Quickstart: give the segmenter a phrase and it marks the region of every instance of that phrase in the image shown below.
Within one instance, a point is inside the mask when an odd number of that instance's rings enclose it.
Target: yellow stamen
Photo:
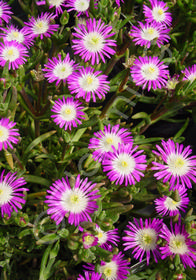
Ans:
[[[105,268],[104,271],[105,276],[107,277],[111,276],[112,272],[112,269],[110,268]]]
[[[175,167],[179,168],[183,167],[185,163],[183,159],[179,158],[175,161]]]
[[[97,236],[98,238],[99,239],[103,237],[103,233],[101,232],[99,232]]]
[[[10,56],[12,56],[14,52],[13,53],[13,49],[9,49],[11,50],[8,50],[7,54]]]
[[[159,9],[158,12],[159,15],[162,15],[163,14],[163,10],[161,9]]]
[[[2,188],[1,190],[0,188],[0,194],[4,193],[3,192]]]
[[[97,37],[93,37],[91,38],[91,42],[94,46],[95,45],[99,42],[99,38]]]
[[[3,132],[4,131],[0,130],[0,137],[3,136]]]
[[[85,243],[90,244],[92,244],[94,240],[94,237],[89,235],[87,235],[86,237],[85,235],[84,241],[85,239]]]
[[[106,140],[107,145],[108,144],[112,144],[113,143],[113,139],[110,137],[109,136]]]
[[[148,70],[151,74],[152,73],[155,71],[155,68],[151,67],[149,67]]]
[[[152,35],[153,33],[154,35],[154,29],[153,28],[149,28],[148,31],[148,33]]]
[[[70,199],[73,204],[78,204],[79,202],[79,196],[75,194],[73,195],[72,195]]]
[[[61,72],[65,72],[66,70],[65,66],[64,65],[61,69],[60,68]]]
[[[37,23],[36,26],[36,27],[41,29],[43,27],[43,23],[41,21]]]
[[[90,76],[88,76],[87,79],[87,84],[92,84],[93,80],[94,79]]]
[[[121,163],[122,167],[127,167],[128,165],[129,164],[125,161],[122,161]]]
[[[70,115],[72,111],[71,110],[70,108],[66,108],[65,110],[65,114]]]
[[[18,38],[19,34],[17,31],[15,31],[12,33],[15,38]]]
[[[173,241],[173,243],[174,247],[179,248],[181,248],[183,243],[179,240],[175,240],[177,241]]]
[[[144,234],[142,238],[144,242],[144,243],[149,244],[151,244],[152,240],[152,237],[150,235],[146,234]]]

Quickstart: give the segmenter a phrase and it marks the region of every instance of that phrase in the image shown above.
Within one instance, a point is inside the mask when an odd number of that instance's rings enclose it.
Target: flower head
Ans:
[[[11,11],[11,7],[6,3],[2,1],[0,1],[0,25],[2,25],[3,21],[1,20],[3,20],[7,23],[9,23],[9,21],[11,18],[11,16],[9,15],[14,14]]]
[[[168,42],[168,41],[170,38],[168,34],[168,32],[171,30],[167,28],[162,24],[154,21],[152,22],[148,22],[145,24],[144,24],[141,22],[139,22],[139,28],[135,26],[132,26],[132,28],[129,34],[129,36],[132,36],[134,41],[136,45],[145,46],[146,45],[148,49],[155,41],[159,48],[165,43],[163,42]]]
[[[51,60],[50,58],[48,63],[44,65],[46,67],[42,70],[46,73],[43,75],[47,78],[49,83],[55,82],[56,80],[56,85],[58,85],[61,81],[65,82],[67,79],[73,72],[76,68],[77,66],[74,61],[75,60],[70,60],[70,59],[69,52],[63,60],[60,54],[58,54],[58,58],[54,57]]]
[[[162,179],[165,184],[168,180],[171,186],[170,190],[171,189],[176,189],[179,185],[186,186],[189,188],[192,188],[191,179],[196,183],[196,156],[189,156],[192,151],[189,146],[184,148],[183,144],[176,143],[176,145],[173,140],[169,139],[166,143],[163,139],[162,142],[162,147],[156,145],[157,150],[152,152],[162,159],[164,163],[152,162],[155,165],[151,168],[157,171],[154,175],[157,180]]]
[[[85,272],[85,277],[83,277],[82,275],[78,275],[80,276],[76,279],[79,280],[101,280],[101,276],[103,275],[100,274],[95,272],[91,272],[85,271],[84,274]]]
[[[92,233],[86,232],[85,232],[82,237],[83,242],[83,246],[85,249],[89,249],[89,248],[97,245],[98,243],[98,238],[91,234]]]
[[[154,201],[156,206],[156,210],[160,215],[165,216],[167,215],[174,216],[181,213],[180,212],[179,210],[183,210],[181,211],[185,212],[185,207],[186,209],[189,203],[189,199],[187,195],[186,188],[181,186],[179,186],[177,190],[176,190],[178,194],[178,199],[176,200],[168,196],[163,196],[165,197],[158,198]]]
[[[18,212],[17,208],[22,209],[22,208],[21,204],[25,204],[25,200],[21,197],[24,197],[23,191],[28,191],[29,189],[23,187],[26,183],[26,182],[23,177],[19,178],[17,178],[16,173],[10,173],[12,172],[6,173],[8,174],[4,176],[4,174],[5,170],[4,169],[0,176],[0,202],[1,214],[3,218],[6,213],[10,218],[12,211]]]
[[[171,24],[172,20],[171,13],[167,12],[168,8],[166,5],[166,3],[162,1],[153,0],[149,0],[151,4],[151,8],[150,8],[145,5],[143,6],[144,14],[146,18],[146,21],[149,22],[155,21],[156,22],[168,25],[169,27]]]
[[[16,137],[20,136],[19,132],[18,134],[18,129],[14,128],[13,128],[16,124],[16,123],[12,121],[8,121],[10,120],[6,118],[2,118],[1,120],[0,118],[0,152],[3,148],[4,147],[7,151],[8,145],[12,150],[13,148],[12,143],[15,144],[17,144],[19,140]]]
[[[85,67],[80,67],[77,72],[75,72],[69,77],[68,82],[68,87],[70,91],[71,94],[76,94],[75,98],[79,98],[81,97],[87,101],[88,103],[90,100],[92,96],[93,101],[96,102],[96,96],[100,99],[102,99],[109,90],[109,85],[108,87],[109,81],[105,80],[108,78],[107,77],[106,75],[101,75],[102,71],[96,71],[92,68],[91,67],[83,68]]]
[[[12,69],[14,70],[18,68],[18,67],[26,62],[26,57],[28,56],[26,47],[21,44],[16,42],[17,41],[5,41],[4,43],[0,42],[0,64],[3,68],[5,66],[6,62],[9,62],[9,67],[8,65],[9,70]]]
[[[1,30],[4,32],[0,34],[4,39],[4,41],[15,41],[22,44],[28,48],[30,48],[31,45],[32,47],[33,41],[30,35],[23,28],[20,30],[16,27],[14,25],[10,25],[10,26],[5,28],[1,28]]]
[[[106,232],[101,229],[97,224],[95,230],[96,231],[96,235],[95,235],[98,239],[98,245],[102,248],[106,250],[110,250],[112,248],[111,243],[115,245],[116,246],[118,246],[117,241],[118,243],[120,239],[118,235],[118,229],[114,229],[107,231]]]
[[[142,57],[140,56],[139,58],[134,61],[134,65],[131,68],[131,75],[133,79],[137,86],[142,86],[143,90],[146,86],[148,86],[148,90],[149,92],[152,86],[155,91],[156,88],[160,88],[160,89],[166,85],[169,72],[168,69],[167,71],[168,66],[163,64],[158,58],[159,57],[146,57],[148,56]]]
[[[111,151],[112,152],[113,151],[112,147],[113,145],[116,149],[118,148],[118,144],[121,143],[127,144],[134,141],[133,140],[131,134],[127,129],[121,128],[119,130],[119,124],[115,125],[116,126],[111,127],[110,123],[108,126],[105,126],[103,131],[101,130],[97,132],[94,133],[94,137],[90,139],[90,142],[88,148],[93,149],[95,149],[92,154],[94,159],[99,161],[100,162],[104,159],[107,153],[107,152]]]
[[[166,88],[166,89],[170,90],[174,90],[176,86],[179,82],[178,78],[179,80],[179,75],[176,74],[172,77],[169,76],[167,81]]]
[[[141,171],[146,169],[147,165],[145,164],[146,162],[146,155],[142,155],[140,154],[144,151],[143,150],[137,151],[135,150],[139,147],[137,146],[133,147],[133,143],[130,143],[125,145],[123,144],[118,144],[118,149],[114,148],[114,146],[111,148],[113,148],[113,152],[108,152],[105,158],[102,162],[104,172],[108,172],[107,175],[109,177],[110,181],[116,181],[116,185],[118,184],[122,185],[124,182],[126,187],[129,183],[131,185],[135,185],[135,183],[140,181],[141,179],[140,177],[145,175],[141,172]]]
[[[49,9],[51,9],[55,8],[55,13],[56,11],[55,15],[58,16],[58,14],[62,14],[63,12],[62,6],[63,7],[65,7],[65,4],[66,0],[48,0],[49,5]],[[42,1],[36,1],[36,3],[38,6],[45,5],[46,3],[46,1],[44,0]]]
[[[67,9],[68,12],[72,11],[76,11],[77,12],[77,16],[80,16],[86,14],[84,15],[89,16],[88,14],[88,10],[90,5],[90,1],[88,0],[67,0],[65,7],[69,9]]]
[[[196,64],[192,65],[191,67],[189,67],[182,71],[182,73],[186,74],[185,75],[184,80],[187,80],[193,82],[196,78]]]
[[[180,222],[173,227],[172,222],[172,220],[170,224],[171,230],[171,232],[165,224],[163,224],[162,233],[161,231],[160,237],[167,241],[167,242],[164,246],[160,248],[162,255],[162,259],[164,259],[169,256],[172,256],[179,255],[182,262],[185,268],[188,266],[191,267],[195,267],[196,255],[195,256],[196,251],[192,246],[196,244],[196,242],[191,240],[189,237],[189,235],[185,229],[185,226],[180,224],[182,223]]]
[[[92,221],[90,214],[91,215],[96,211],[98,207],[96,200],[101,196],[97,194],[98,190],[95,189],[96,183],[92,184],[92,182],[88,182],[87,178],[81,180],[79,174],[76,179],[75,183],[73,187],[71,187],[69,182],[68,177],[64,178],[58,180],[53,183],[49,190],[47,190],[48,195],[46,197],[45,203],[47,203],[49,208],[47,212],[49,216],[51,213],[51,218],[55,221],[57,225],[62,221],[65,216],[68,216],[68,223],[72,225],[78,226],[81,222],[86,221]]]
[[[92,20],[90,17],[90,19],[86,21],[86,26],[82,24],[79,24],[78,27],[74,27],[76,32],[72,34],[72,35],[77,38],[72,40],[73,44],[73,49],[75,54],[80,54],[81,58],[85,60],[85,62],[91,60],[91,64],[94,65],[95,63],[99,64],[99,57],[105,64],[105,60],[104,56],[108,57],[110,59],[111,55],[115,54],[115,50],[110,47],[112,47],[116,46],[116,41],[108,38],[116,34],[114,33],[110,33],[112,30],[112,26],[105,25],[104,23],[101,23],[101,18],[97,23],[95,19]]]
[[[30,34],[32,38],[39,37],[39,35],[42,40],[44,37],[49,37],[58,29],[59,25],[57,24],[50,24],[51,20],[54,20],[55,16],[56,15],[51,14],[46,12],[47,13],[41,13],[41,16],[37,16],[39,17],[36,19],[33,17],[30,18],[29,22],[25,22],[24,30],[29,34]]]
[[[81,124],[82,123],[80,119],[84,119],[84,117],[83,117],[85,113],[82,110],[85,108],[79,105],[83,104],[77,100],[74,101],[73,97],[67,97],[66,101],[63,95],[62,101],[61,99],[58,99],[58,101],[55,101],[54,105],[51,110],[51,111],[55,113],[56,114],[51,115],[52,118],[54,118],[54,122],[61,128],[64,126],[65,131],[68,127],[70,131],[71,129],[71,127],[77,127],[77,124]]]
[[[123,244],[125,247],[124,251],[125,250],[133,249],[132,254],[133,254],[135,259],[139,259],[140,263],[141,262],[145,253],[146,253],[147,261],[147,266],[149,263],[150,257],[150,253],[152,252],[155,262],[160,258],[160,253],[158,250],[158,244],[157,246],[158,236],[162,226],[162,220],[156,219],[150,220],[152,219],[146,219],[144,223],[141,217],[139,221],[139,223],[134,217],[134,223],[130,222],[127,226],[128,228],[129,229],[124,231],[126,235],[122,239],[126,242]]]

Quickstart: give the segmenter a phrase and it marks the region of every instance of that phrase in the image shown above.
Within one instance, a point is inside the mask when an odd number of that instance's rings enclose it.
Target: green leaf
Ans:
[[[59,239],[55,244],[51,251],[50,252],[50,259],[56,258],[56,257],[58,254],[60,248],[60,244]]]
[[[42,177],[37,176],[33,175],[23,175],[24,179],[29,183],[33,183],[41,185],[48,187],[51,185],[51,181]]]
[[[69,13],[65,10],[62,15],[61,14],[60,21],[61,25],[66,25],[69,21]]]
[[[151,124],[151,119],[149,115],[145,112],[138,112],[140,113],[136,113],[136,114],[132,116],[132,119],[145,119],[147,123],[147,124]]]
[[[189,123],[189,118],[187,118],[184,124],[180,130],[176,133],[173,139],[175,142],[178,142],[178,139],[183,133],[186,129]]]
[[[36,242],[37,245],[41,245],[42,244],[54,242],[60,238],[57,234],[53,233],[49,234],[48,234],[44,236]]]
[[[33,230],[28,228],[29,229],[26,229],[22,231],[18,234],[18,238],[21,239],[25,236],[30,235],[32,234]]]

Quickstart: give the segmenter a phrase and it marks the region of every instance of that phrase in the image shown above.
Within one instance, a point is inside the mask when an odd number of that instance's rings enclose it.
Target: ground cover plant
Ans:
[[[192,0],[145,0],[47,0],[42,1],[21,0],[17,1],[0,1],[0,206],[1,210],[0,255],[1,279],[33,279],[124,280],[163,280],[196,279],[195,263],[196,259],[196,217],[195,212],[196,154],[194,132],[196,117],[196,3]]]

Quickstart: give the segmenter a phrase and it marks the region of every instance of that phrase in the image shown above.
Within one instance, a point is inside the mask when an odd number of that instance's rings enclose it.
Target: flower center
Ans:
[[[157,235],[155,230],[151,228],[149,228],[139,229],[136,235],[136,239],[142,249],[146,251],[153,250],[156,248],[157,244]]]
[[[104,152],[113,151],[112,148],[112,144],[116,149],[118,148],[118,144],[122,142],[120,137],[119,137],[116,135],[111,133],[107,133],[100,141],[100,147],[103,151]]]
[[[76,204],[80,203],[79,202],[79,196],[75,194],[74,194],[70,197],[71,203]]]
[[[156,29],[149,27],[151,28],[147,28],[143,30],[141,34],[142,38],[146,40],[151,41],[156,38],[159,37],[159,33]]]
[[[73,190],[69,189],[71,190],[66,190],[62,195],[61,199],[61,203],[63,207],[66,211],[70,211],[72,213],[79,213],[83,212],[86,208],[88,203],[88,199],[82,191],[78,189],[74,190]]]
[[[104,271],[104,273],[106,277],[110,277],[112,274],[112,269],[110,268],[105,268]]]
[[[87,74],[83,75],[83,76],[79,78],[79,84],[81,88],[85,91],[89,92],[89,91],[93,92],[91,91],[96,91],[98,89],[99,85],[99,79],[95,76],[93,74],[89,75],[91,74],[86,75]]]
[[[108,263],[107,263],[104,265],[100,267],[100,273],[103,273],[104,274],[106,278],[104,279],[109,280],[116,280],[117,278],[118,264],[117,266],[116,262],[112,261]]]
[[[158,12],[159,15],[162,15],[164,13],[162,9],[159,9]]]
[[[174,210],[178,209],[178,207],[180,203],[180,201],[178,202],[169,197],[167,197],[164,202],[165,207],[170,210]]]
[[[133,157],[127,154],[120,154],[117,159],[116,158],[113,162],[113,165],[114,169],[122,175],[127,175],[131,174],[134,170],[135,166],[135,161]]]
[[[128,165],[129,164],[125,161],[122,161],[121,163],[122,167],[127,167]]]
[[[13,47],[7,47],[9,48],[5,48],[3,51],[3,57],[5,60],[9,60],[10,62],[15,61],[18,57],[19,59],[19,52],[17,48]]]
[[[65,79],[70,75],[71,75],[73,71],[73,67],[68,63],[65,63],[61,62],[57,64],[54,68],[53,73],[57,78],[61,79]]]
[[[168,171],[169,171],[175,176],[182,176],[186,174],[190,169],[189,165],[189,161],[181,156],[183,155],[174,154],[170,154],[167,160],[168,167]]]
[[[33,28],[34,34],[41,34],[45,33],[48,29],[49,27],[47,21],[39,20],[38,20],[34,26]]]
[[[164,21],[165,17],[165,15],[164,10],[159,7],[155,7],[154,9],[153,7],[152,14],[152,15],[155,21],[160,22]]]
[[[186,243],[185,238],[183,235],[179,234],[175,235],[172,235],[170,238],[169,247],[172,253],[177,254],[185,254],[188,250]]]
[[[13,191],[11,187],[7,184],[3,182],[1,183],[0,184],[0,206],[1,206],[7,203],[11,200]]]
[[[49,0],[49,4],[57,7],[61,5],[64,1],[65,0]]]
[[[88,235],[84,237],[84,240],[87,245],[89,245],[93,243],[94,239],[94,237],[89,235]]]
[[[152,242],[152,236],[150,236],[150,235],[146,233],[147,234],[144,234],[142,238],[144,243],[147,245],[151,244]]]
[[[87,10],[89,7],[89,1],[87,0],[76,0],[75,3],[75,7],[78,12],[82,12]]]
[[[7,140],[9,136],[9,130],[3,126],[0,125],[0,142],[3,142]]]
[[[75,119],[76,115],[76,110],[74,106],[69,105],[65,105],[63,106],[62,107],[60,113],[60,114],[63,119],[63,120],[67,121],[71,121]]]
[[[145,64],[141,67],[141,72],[145,80],[155,80],[157,79],[159,74],[159,70],[157,66],[151,63],[147,64],[149,63]]]
[[[84,40],[84,45],[87,49],[88,51],[93,52],[98,52],[102,50],[104,46],[104,39],[102,35],[97,32],[92,32],[85,35]]]
[[[101,245],[105,243],[106,241],[107,243],[107,233],[101,230],[101,228],[97,228],[97,235],[96,236],[98,239],[99,244],[101,244]]]
[[[107,137],[109,138],[106,138],[106,143],[108,144],[112,144],[113,143],[113,139],[111,137]]]

